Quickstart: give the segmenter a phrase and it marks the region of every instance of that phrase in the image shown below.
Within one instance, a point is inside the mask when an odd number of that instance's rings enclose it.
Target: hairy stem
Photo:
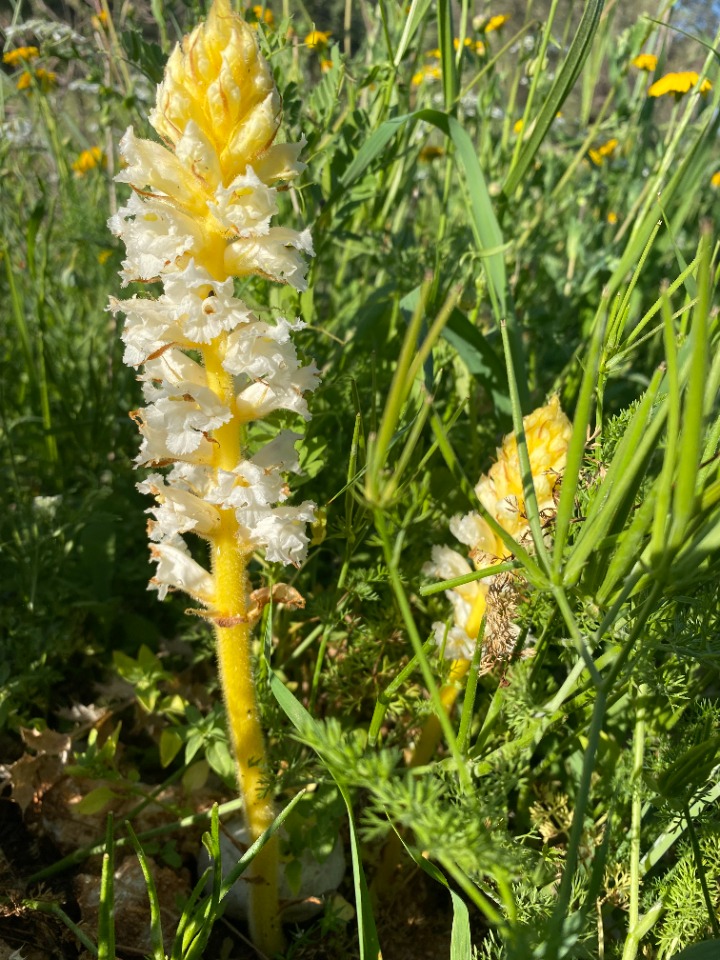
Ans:
[[[218,666],[236,767],[240,794],[243,800],[246,825],[253,843],[272,823],[275,817],[272,800],[263,781],[267,771],[267,761],[252,670],[252,647],[251,626],[247,621],[247,594],[246,571],[248,552],[243,550],[234,510],[222,510],[220,526],[210,545],[215,584],[216,630]],[[253,881],[249,886],[249,921],[253,941],[264,953],[271,955],[281,950],[284,944],[279,915],[278,892],[278,839],[274,835],[253,860],[250,875]],[[235,403],[232,376],[222,368],[223,338],[203,351],[209,386],[233,412]],[[234,417],[214,433],[216,468],[232,470],[241,459],[242,427]]]

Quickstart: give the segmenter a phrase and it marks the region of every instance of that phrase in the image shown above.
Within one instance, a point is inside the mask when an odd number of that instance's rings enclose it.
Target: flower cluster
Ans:
[[[304,325],[299,321],[259,319],[234,293],[234,278],[255,275],[306,289],[304,255],[314,253],[309,233],[270,224],[278,209],[278,184],[296,177],[305,167],[297,159],[304,143],[272,145],[280,123],[281,104],[269,66],[259,52],[255,30],[231,12],[228,0],[216,0],[206,22],[197,27],[170,56],[150,119],[163,144],[137,138],[130,127],[120,143],[124,167],[117,179],[132,185],[134,193],[109,224],[126,245],[123,281],[162,282],[159,297],[136,296],[111,303],[111,310],[124,313],[125,363],[141,368],[145,407],[132,415],[143,437],[137,464],[170,470],[152,473],[138,488],[156,497],[149,532],[157,571],[151,583],[162,599],[169,590],[179,588],[217,614],[215,574],[193,559],[183,536],[190,532],[213,543],[220,529],[231,530],[236,549],[245,560],[255,549],[263,550],[268,560],[299,565],[307,549],[306,524],[313,519],[314,504],[284,505],[289,493],[283,474],[300,469],[294,447],[298,434],[285,430],[251,456],[245,449],[245,425],[282,409],[309,419],[305,394],[318,385],[316,365],[300,366],[291,335]]]
[[[605,160],[612,158],[619,144],[618,138],[612,138],[595,148],[589,149],[589,156],[592,162],[597,166],[601,166]]]
[[[471,582],[445,592],[453,606],[453,625],[448,631],[444,623],[434,623],[435,637],[446,658],[467,660],[472,659],[483,615],[486,619],[483,642],[483,661],[490,665],[496,660],[506,658],[512,651],[519,632],[513,620],[518,594],[516,578],[506,572]],[[543,522],[548,522],[555,514],[557,493],[565,466],[572,427],[554,395],[547,404],[523,419],[523,425],[539,513]],[[517,442],[514,433],[504,438],[497,460],[475,487],[475,492],[484,509],[519,543],[527,547],[531,540],[525,505]],[[474,511],[464,516],[454,516],[450,522],[450,530],[459,541],[470,548],[469,555],[477,569],[487,568],[509,558],[511,554],[483,517]],[[472,568],[465,556],[447,546],[435,545],[431,562],[425,565],[423,572],[440,579],[452,579],[472,572]]]

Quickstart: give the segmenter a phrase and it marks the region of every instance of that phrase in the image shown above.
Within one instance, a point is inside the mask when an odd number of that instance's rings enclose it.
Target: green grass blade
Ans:
[[[441,57],[443,90],[445,110],[449,112],[453,110],[458,94],[459,87],[458,70],[454,52],[453,41],[454,32],[453,27],[452,8],[450,0],[438,0],[437,11],[437,23],[439,46]]]
[[[432,0],[412,0],[395,56],[394,63],[395,67],[399,67],[412,39],[426,14],[431,4]]]
[[[115,960],[114,900],[114,835],[113,816],[110,812],[107,818],[105,852],[103,856],[101,878],[98,923],[98,960]]]
[[[676,466],[676,452],[677,438],[680,431],[681,403],[676,338],[667,291],[663,290],[662,308],[668,391],[668,417],[667,440],[662,471],[657,486],[657,499],[652,531],[652,553],[662,556],[667,545],[667,528],[673,482]]]
[[[150,905],[150,937],[153,960],[165,960],[160,906],[155,883],[143,850],[130,823],[128,821],[127,829],[141,867],[145,881]]]
[[[582,17],[566,58],[540,111],[531,134],[525,143],[515,165],[509,170],[502,189],[506,197],[510,197],[520,184],[530,166],[558,111],[573,87],[588,55],[600,20],[604,0],[589,0],[585,5]]]
[[[590,422],[593,396],[598,384],[597,378],[600,354],[604,340],[607,316],[607,300],[604,296],[596,316],[589,350],[581,383],[573,424],[573,431],[568,449],[566,465],[562,481],[555,523],[555,536],[553,566],[555,573],[559,572],[567,543],[570,523],[574,510],[575,498],[578,487]]]
[[[359,938],[359,950],[361,960],[378,960],[381,952],[367,884],[360,854],[360,846],[353,815],[352,801],[346,786],[338,778],[333,770],[328,767],[330,773],[338,787],[347,808],[350,836]],[[271,674],[269,679],[272,693],[280,706],[299,734],[316,725],[312,717],[275,674]]]
[[[689,376],[685,394],[682,429],[678,450],[678,468],[673,506],[674,512],[671,542],[676,545],[682,541],[695,504],[696,494],[696,484],[702,448],[705,390],[708,361],[708,317],[710,309],[710,268],[711,246],[708,226],[705,226],[698,254],[698,298],[694,312],[691,336],[692,341]]]
[[[653,414],[653,408],[663,374],[663,370],[657,370],[643,398],[639,404],[620,442],[600,488],[593,501],[578,539],[574,545],[564,569],[563,581],[566,586],[573,586],[579,578],[583,567],[591,554],[599,549],[601,542],[617,518],[618,512],[624,503],[626,511],[632,507],[627,501],[632,489],[636,487],[645,471],[650,456],[657,443],[659,432],[664,422],[665,406]]]

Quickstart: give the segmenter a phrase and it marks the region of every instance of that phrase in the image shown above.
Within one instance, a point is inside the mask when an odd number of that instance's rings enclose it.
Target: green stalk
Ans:
[[[640,919],[639,910],[641,872],[640,867],[642,807],[642,777],[644,760],[646,721],[644,699],[647,694],[647,687],[643,684],[638,689],[633,749],[632,794],[630,841],[630,884],[628,922],[628,932],[623,951],[622,960],[635,960],[639,943],[635,936]]]

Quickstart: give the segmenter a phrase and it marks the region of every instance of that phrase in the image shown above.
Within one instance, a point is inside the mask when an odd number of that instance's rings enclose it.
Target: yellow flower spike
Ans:
[[[658,97],[670,94],[674,94],[678,98],[688,93],[698,84],[699,74],[695,71],[686,71],[682,72],[672,72],[665,75],[650,86],[648,90],[648,97]],[[700,94],[705,94],[712,90],[712,83],[704,78],[699,88]]]
[[[218,160],[220,180],[225,186],[240,171],[260,157],[272,143],[280,124],[281,104],[269,64],[260,55],[254,32],[249,24],[232,13],[228,0],[217,0],[211,8],[207,21],[201,24],[175,48],[168,61],[163,81],[158,88],[156,106],[149,117],[153,127],[166,142],[177,145],[189,123],[195,124]],[[214,179],[217,171],[207,169],[204,174]]]
[[[558,396],[553,396],[548,403],[523,419],[523,424],[539,512],[554,511],[556,492],[565,467],[572,425],[560,407]],[[529,529],[526,515],[517,444],[514,433],[505,437],[496,462],[480,480],[475,491],[482,504],[514,539],[523,540]]]
[[[25,63],[38,57],[39,51],[36,46],[23,46],[7,52],[3,56],[3,63],[11,66],[15,66],[20,63]]]
[[[640,54],[632,60],[632,65],[636,67],[637,69],[651,73],[656,70],[658,57],[655,54],[643,53]]]

